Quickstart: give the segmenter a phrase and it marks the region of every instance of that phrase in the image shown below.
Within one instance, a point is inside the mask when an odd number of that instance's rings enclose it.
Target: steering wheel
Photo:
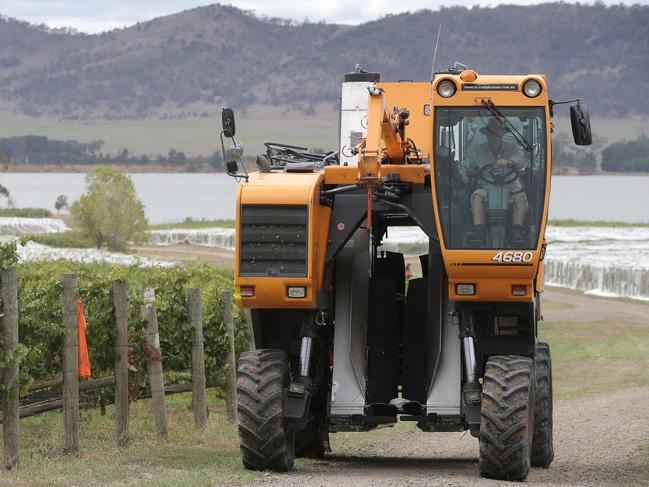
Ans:
[[[512,183],[519,177],[518,170],[514,167],[500,165],[496,163],[492,163],[481,167],[478,173],[479,179],[488,184],[498,186],[504,186]]]

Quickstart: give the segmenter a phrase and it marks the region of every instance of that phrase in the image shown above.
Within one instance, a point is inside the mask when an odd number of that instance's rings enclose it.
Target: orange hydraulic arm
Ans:
[[[380,168],[385,149],[385,153],[392,163],[404,163],[406,155],[405,150],[408,145],[404,136],[405,127],[408,123],[409,112],[405,109],[388,111],[383,90],[375,86],[371,86],[367,114],[368,128],[366,137],[356,148],[359,154],[358,163],[358,181],[364,187],[373,188],[379,185],[381,174]]]
[[[372,189],[380,186],[381,174],[381,162],[383,158],[383,147],[388,158],[394,163],[404,163],[406,155],[405,127],[408,123],[409,112],[405,109],[400,110],[396,108],[391,112],[387,111],[387,106],[383,90],[375,85],[369,87],[369,97],[367,117],[368,123],[367,137],[355,148],[358,152],[358,181],[360,185],[367,188],[367,224],[368,228],[372,228]]]

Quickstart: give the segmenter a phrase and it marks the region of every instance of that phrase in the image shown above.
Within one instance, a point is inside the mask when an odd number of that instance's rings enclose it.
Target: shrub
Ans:
[[[148,225],[144,213],[144,206],[137,197],[132,180],[112,167],[101,166],[86,175],[86,186],[87,192],[71,205],[70,211],[78,228],[100,248],[105,245],[112,250],[125,250],[129,241],[136,241],[144,239],[144,233]]]

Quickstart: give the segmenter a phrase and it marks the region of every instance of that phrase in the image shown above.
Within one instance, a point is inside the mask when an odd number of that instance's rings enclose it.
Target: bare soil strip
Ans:
[[[355,434],[347,443],[334,436],[332,440],[334,451],[319,461],[299,461],[296,470],[287,474],[263,473],[251,486],[316,486],[333,485],[358,487],[383,485],[396,486],[453,486],[512,485],[508,483],[478,478],[478,441],[466,433],[424,433],[413,429],[411,425],[401,424],[386,434]],[[649,444],[649,386],[641,386],[555,401],[555,460],[549,469],[533,469],[526,482],[532,486],[649,486],[648,448]],[[649,303],[622,299],[601,298],[559,288],[547,288],[544,294],[543,314],[546,321],[624,324],[629,323],[649,326]],[[233,253],[219,249],[184,246],[160,247],[148,246],[133,249],[138,253],[152,257],[205,262],[222,267],[233,267]],[[591,370],[594,377],[603,371]]]
[[[549,469],[533,469],[528,478],[528,484],[543,486],[632,486],[649,485],[649,477],[643,445],[649,443],[649,423],[646,412],[649,401],[649,387],[641,390],[629,389],[613,393],[557,402],[555,409],[555,460]],[[303,463],[293,472],[286,474],[265,474],[251,485],[312,486],[332,485],[357,487],[382,485],[399,486],[453,486],[512,485],[511,483],[480,479],[478,475],[478,442],[468,434],[454,433],[427,433],[395,430],[394,434],[387,435],[343,454],[332,453],[323,460]]]

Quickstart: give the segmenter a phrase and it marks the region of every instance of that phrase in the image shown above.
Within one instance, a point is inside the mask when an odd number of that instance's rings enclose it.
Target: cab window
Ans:
[[[544,204],[546,177],[546,129],[544,108],[528,107],[498,107],[501,116],[495,116],[484,108],[476,107],[435,108],[434,145],[434,166],[436,190],[443,237],[446,248],[455,249],[533,249],[537,247]]]

